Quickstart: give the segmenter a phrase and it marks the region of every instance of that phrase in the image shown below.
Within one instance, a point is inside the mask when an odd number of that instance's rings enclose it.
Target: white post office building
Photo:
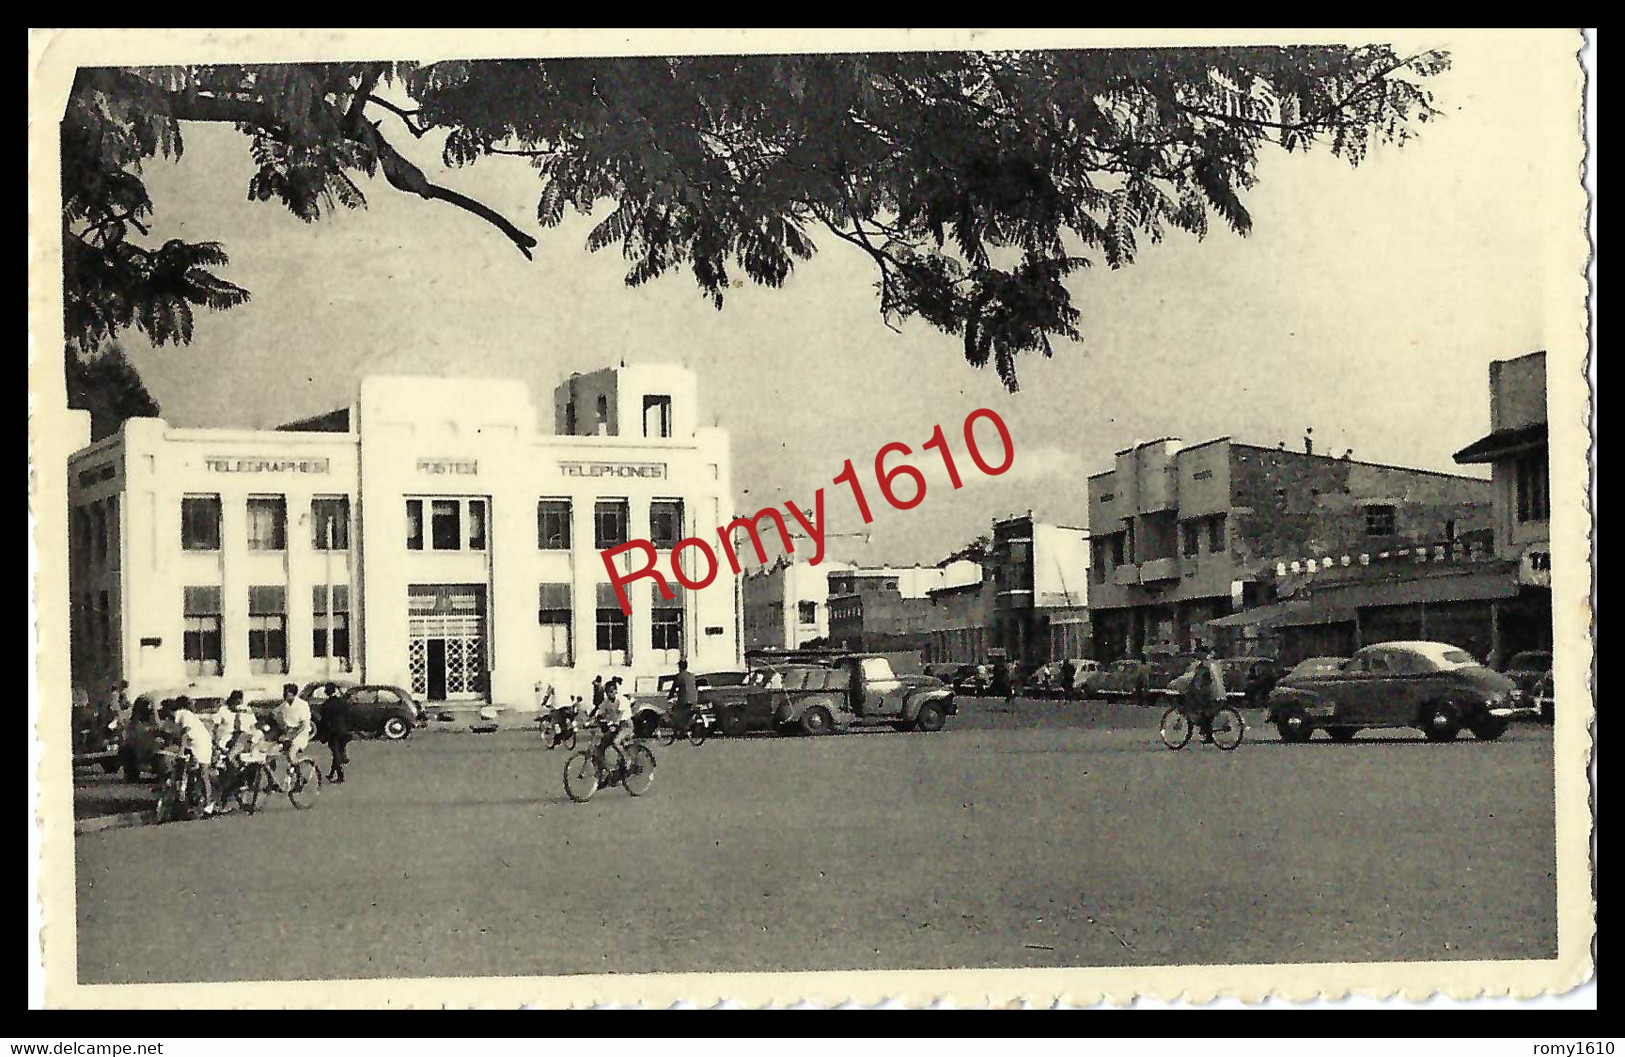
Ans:
[[[97,697],[115,679],[142,688],[194,686],[198,696],[329,678],[404,686],[421,701],[533,707],[540,680],[580,693],[593,674],[669,673],[683,657],[700,673],[742,665],[738,582],[723,574],[704,590],[686,591],[670,577],[670,549],[691,534],[718,546],[716,527],[732,520],[729,445],[724,430],[698,427],[696,381],[689,370],[671,365],[621,366],[567,379],[555,392],[552,432],[541,432],[528,388],[522,381],[367,377],[352,407],[271,430],[179,429],[159,419],[131,419],[118,435],[84,447],[69,459],[71,660],[76,685]],[[622,614],[598,552],[631,539],[651,540],[677,597],[664,601],[647,578],[629,586],[634,612]]]

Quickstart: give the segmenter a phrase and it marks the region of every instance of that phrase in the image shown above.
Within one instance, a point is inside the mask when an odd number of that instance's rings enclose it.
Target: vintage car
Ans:
[[[1523,651],[1512,655],[1500,671],[1518,685],[1525,697],[1532,700],[1538,698],[1539,718],[1546,723],[1553,720],[1553,704],[1550,686],[1553,663],[1550,651]]]
[[[659,676],[636,676],[630,694],[634,733],[640,737],[651,737],[656,733],[672,705],[670,694],[677,675],[673,673]],[[696,685],[701,694],[700,701],[702,708],[707,704],[706,691],[715,688],[738,687],[745,685],[751,673],[744,671],[718,671],[696,675]]]
[[[992,668],[988,665],[964,664],[959,666],[952,675],[944,680],[951,686],[955,693],[970,696],[979,696],[987,692],[992,682]]]
[[[397,686],[378,684],[365,684],[341,689],[349,704],[351,729],[357,735],[376,735],[388,740],[399,740],[408,737],[415,728],[427,724],[427,717],[423,709],[407,690]],[[319,725],[320,716],[318,711],[316,718]]]
[[[1397,641],[1368,645],[1334,667],[1319,658],[1304,662],[1277,683],[1268,698],[1268,720],[1275,725],[1284,742],[1305,742],[1318,730],[1325,730],[1333,740],[1350,741],[1360,730],[1378,728],[1417,728],[1431,741],[1450,741],[1464,728],[1481,740],[1494,740],[1504,734],[1511,719],[1534,712],[1514,682],[1482,665],[1466,651],[1445,642]]]
[[[784,733],[822,734],[853,727],[890,726],[900,730],[940,731],[948,716],[958,713],[951,688],[941,680],[927,675],[898,674],[887,656],[852,654],[837,657],[828,663],[795,663],[753,671],[745,687],[713,688],[700,699],[717,709],[724,733],[733,734],[766,727]]]
[[[1098,680],[1091,681],[1089,688],[1091,696],[1112,699],[1127,699],[1143,705],[1156,703],[1163,698],[1170,683],[1188,670],[1195,657],[1181,654],[1157,654],[1151,660],[1125,659],[1114,662]]]

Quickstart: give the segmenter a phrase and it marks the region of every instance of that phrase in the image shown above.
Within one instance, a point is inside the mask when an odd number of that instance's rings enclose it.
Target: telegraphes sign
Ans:
[[[204,461],[208,471],[222,473],[280,473],[325,474],[330,473],[330,459],[323,457],[292,459],[261,457],[206,457]]]
[[[665,479],[667,475],[666,464],[658,463],[564,462],[559,464],[563,477],[586,478],[612,477],[621,478]]]

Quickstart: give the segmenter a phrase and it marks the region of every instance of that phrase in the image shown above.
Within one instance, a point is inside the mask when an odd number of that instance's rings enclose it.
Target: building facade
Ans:
[[[1502,655],[1526,649],[1552,649],[1550,500],[1545,351],[1538,351],[1513,359],[1489,364],[1490,433],[1455,454],[1455,462],[1466,465],[1491,465],[1494,502],[1494,545],[1498,557],[1516,566],[1517,591],[1515,600],[1505,605],[1501,611]]]
[[[1488,529],[1493,516],[1491,483],[1482,479],[1357,461],[1353,459],[1244,444],[1223,438],[1185,447],[1177,438],[1164,438],[1117,452],[1114,468],[1088,479],[1089,523],[1093,543],[1090,579],[1090,610],[1098,656],[1105,661],[1162,649],[1184,652],[1204,638],[1207,622],[1271,600],[1265,581],[1281,557],[1393,551],[1412,545],[1457,540]]]
[[[847,649],[873,651],[925,651],[931,636],[931,591],[948,583],[966,581],[981,574],[973,562],[962,562],[950,567],[866,568],[854,567],[829,574],[829,643]]]
[[[135,688],[192,685],[200,695],[336,677],[405,686],[422,700],[531,706],[539,681],[585,682],[594,672],[659,673],[686,657],[699,671],[742,663],[738,586],[724,575],[707,588],[662,600],[649,582],[635,584],[630,617],[621,612],[598,551],[631,539],[650,539],[669,572],[671,548],[687,534],[711,538],[732,518],[728,439],[719,429],[698,428],[694,376],[680,368],[651,365],[572,377],[555,394],[556,433],[540,433],[528,388],[521,382],[432,378],[368,377],[351,408],[275,430],[180,429],[158,419],[131,419],[118,434],[72,455],[69,468],[72,661],[76,685],[95,688],[122,677]]]
[[[1076,658],[1092,655],[1087,636],[1078,635],[1079,621],[1090,605],[1089,585],[1090,551],[1089,532],[1084,528],[1051,524],[1036,520],[1030,513],[994,522],[988,564],[995,591],[994,613],[988,636],[989,650],[1001,650],[1008,661],[1031,664],[1070,656]]]
[[[830,634],[829,613],[829,577],[831,573],[850,570],[852,566],[844,562],[824,560],[815,566],[794,560],[793,556],[781,556],[768,566],[748,571],[742,579],[745,648],[775,648],[798,649],[812,642],[827,640]]]

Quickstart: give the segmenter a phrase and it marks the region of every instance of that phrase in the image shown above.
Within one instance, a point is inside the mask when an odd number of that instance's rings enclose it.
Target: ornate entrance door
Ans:
[[[412,692],[424,700],[467,701],[486,699],[486,622],[483,585],[415,585],[409,589],[410,616],[408,645]]]

